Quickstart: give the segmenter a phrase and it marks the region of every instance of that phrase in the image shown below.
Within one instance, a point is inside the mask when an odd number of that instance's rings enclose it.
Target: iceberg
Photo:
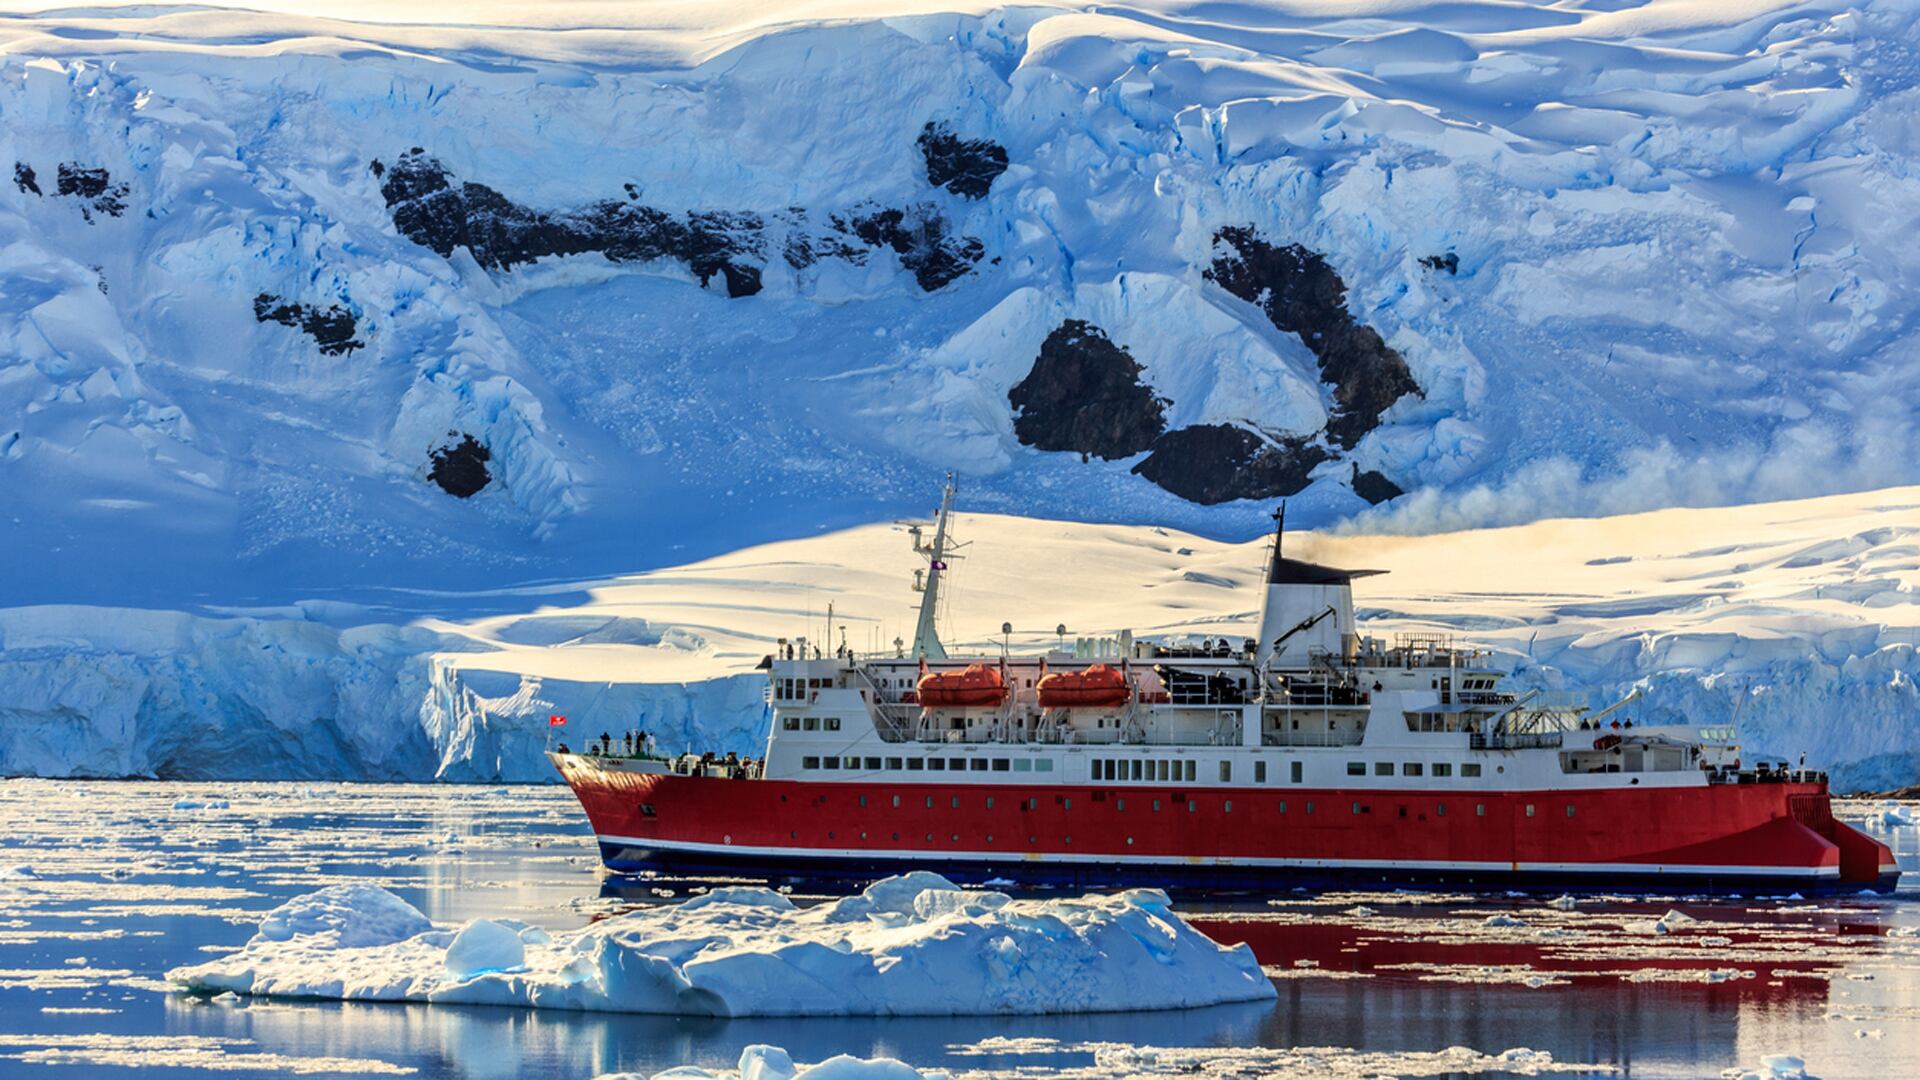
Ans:
[[[259,932],[239,951],[167,973],[170,981],[193,993],[374,1001],[476,1004],[554,1009],[709,1016],[943,1015],[1028,1014],[1164,1009],[1272,999],[1276,993],[1245,944],[1223,948],[1180,920],[1157,889],[1047,900],[1018,900],[1001,893],[961,889],[937,875],[918,872],[877,882],[861,894],[803,909],[770,888],[728,887],[676,904],[645,907],[558,934],[479,918],[459,927],[436,925],[394,894],[373,886],[336,886],[289,901],[263,918]]]

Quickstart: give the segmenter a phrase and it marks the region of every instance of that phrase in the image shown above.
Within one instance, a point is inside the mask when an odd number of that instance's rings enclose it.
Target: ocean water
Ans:
[[[714,882],[652,880],[637,890],[606,887],[583,818],[565,789],[371,785],[101,783],[0,781],[0,1077],[394,1075],[438,1078],[589,1077],[605,1072],[730,1065],[747,1043],[785,1045],[799,1061],[850,1053],[993,1077],[1602,1075],[1693,1078],[1756,1067],[1769,1055],[1792,1054],[1825,1079],[1912,1075],[1920,1058],[1920,877],[1892,897],[1587,897],[1565,910],[1536,897],[1407,891],[1186,898],[1179,908],[1216,938],[1249,941],[1280,989],[1277,1003],[1155,1013],[1026,1018],[704,1020],[458,1007],[279,1001],[203,1001],[167,986],[164,971],[240,946],[262,914],[290,896],[338,882],[380,883],[442,922],[497,915],[565,929],[671,889],[680,897]],[[1920,872],[1920,827],[1887,824],[1866,804],[1842,809],[1894,844],[1904,867]]]

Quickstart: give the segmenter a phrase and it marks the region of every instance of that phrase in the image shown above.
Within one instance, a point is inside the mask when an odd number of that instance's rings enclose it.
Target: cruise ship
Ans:
[[[1484,887],[1678,888],[1742,892],[1892,889],[1899,873],[1889,848],[1833,817],[1825,774],[1783,764],[1743,764],[1732,728],[1635,724],[1631,698],[1599,711],[1508,689],[1487,655],[1436,635],[1367,636],[1354,618],[1353,584],[1374,572],[1317,565],[1286,556],[1284,508],[1277,516],[1256,637],[1152,642],[1124,632],[1024,656],[1001,647],[979,655],[950,655],[935,628],[942,584],[952,553],[952,482],[930,526],[910,528],[921,600],[915,637],[876,657],[802,639],[782,640],[764,661],[771,725],[762,759],[744,762],[690,754],[668,759],[619,744],[549,754],[584,806],[610,870],[853,880],[925,867],[961,881],[1259,889],[1338,881]]]

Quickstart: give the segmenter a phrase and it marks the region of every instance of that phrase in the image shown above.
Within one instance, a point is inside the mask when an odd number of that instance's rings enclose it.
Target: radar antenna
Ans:
[[[923,594],[911,653],[913,657],[924,659],[947,659],[947,654],[938,636],[936,627],[940,582],[950,557],[948,527],[956,486],[953,474],[948,473],[944,487],[942,501],[934,523],[934,536],[931,545],[925,543],[918,527],[910,530],[914,543],[914,550],[929,560],[923,579],[917,572],[915,586]]]

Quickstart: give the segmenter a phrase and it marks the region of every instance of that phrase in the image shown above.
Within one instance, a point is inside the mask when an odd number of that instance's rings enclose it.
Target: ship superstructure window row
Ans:
[[[1117,759],[1101,758],[1090,761],[1091,779],[1109,782],[1197,782],[1198,765],[1196,760],[1125,758]],[[1223,782],[1230,778],[1229,763],[1222,761],[1220,767]]]

